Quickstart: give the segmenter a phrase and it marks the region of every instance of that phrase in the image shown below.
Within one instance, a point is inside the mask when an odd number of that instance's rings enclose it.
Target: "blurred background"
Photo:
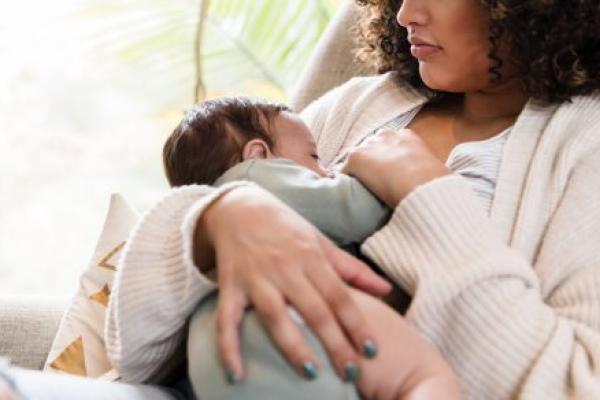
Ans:
[[[120,192],[142,213],[167,191],[161,163],[161,145],[188,107],[198,98],[207,98],[231,94],[248,94],[284,101],[320,36],[343,0],[62,0],[55,2],[44,0],[0,1],[0,292],[7,294],[42,294],[69,295],[74,292],[79,272],[86,266],[92,254],[107,209],[110,192]]]

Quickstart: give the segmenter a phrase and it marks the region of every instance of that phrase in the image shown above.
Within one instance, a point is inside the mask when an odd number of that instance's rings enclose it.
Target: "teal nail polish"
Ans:
[[[366,340],[363,345],[363,353],[366,357],[370,359],[375,358],[378,352],[378,348],[376,344],[371,340]]]
[[[235,385],[236,381],[236,377],[234,371],[230,369],[229,368],[226,372],[226,378],[227,382],[231,385]]]
[[[302,365],[302,369],[304,374],[306,378],[310,380],[314,380],[317,376],[317,370],[315,366],[312,362],[306,362]]]
[[[360,370],[358,366],[353,362],[349,362],[346,364],[345,371],[346,381],[354,382],[358,380],[360,376]]]

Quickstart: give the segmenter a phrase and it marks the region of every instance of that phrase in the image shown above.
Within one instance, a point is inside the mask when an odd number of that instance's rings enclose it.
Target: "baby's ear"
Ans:
[[[245,144],[243,148],[242,155],[243,160],[254,159],[262,159],[271,158],[272,154],[267,143],[263,140],[259,139],[252,139]]]

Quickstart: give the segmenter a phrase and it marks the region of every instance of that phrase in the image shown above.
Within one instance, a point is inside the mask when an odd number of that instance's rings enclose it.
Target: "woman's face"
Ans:
[[[412,55],[418,59],[420,75],[424,83],[431,89],[449,92],[472,92],[492,87],[489,70],[492,64],[488,56],[491,47],[488,37],[488,13],[479,0],[404,0],[397,16],[398,23],[407,29]]]

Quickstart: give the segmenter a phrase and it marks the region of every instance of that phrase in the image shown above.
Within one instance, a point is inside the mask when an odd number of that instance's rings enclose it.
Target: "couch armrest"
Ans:
[[[41,369],[58,328],[63,313],[69,302],[69,298],[55,297],[6,296],[0,296],[0,356],[7,356],[13,364],[21,367],[33,369]]]

